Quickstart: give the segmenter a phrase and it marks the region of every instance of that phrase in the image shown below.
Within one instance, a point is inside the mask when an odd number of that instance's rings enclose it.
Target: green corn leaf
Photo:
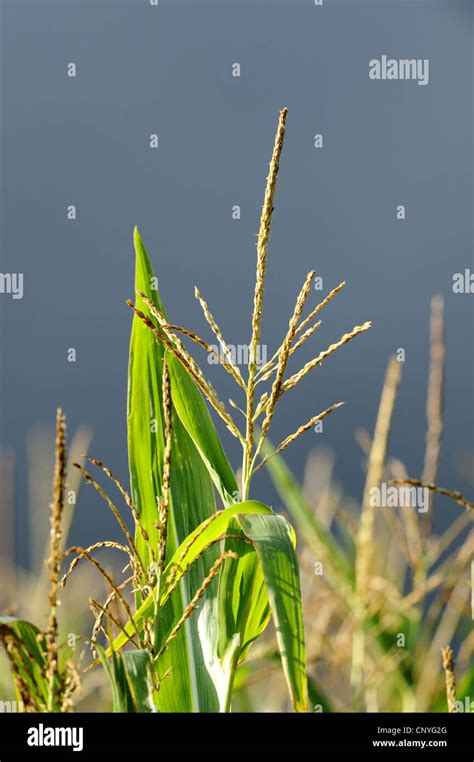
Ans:
[[[126,713],[135,711],[131,694],[127,682],[121,656],[112,652],[110,662],[103,648],[100,644],[96,643],[95,646],[101,662],[110,684],[112,692],[112,710],[116,713]]]
[[[225,507],[239,501],[239,491],[234,474],[224,452],[206,404],[199,390],[178,359],[167,351],[166,358],[170,374],[173,403],[182,423],[195,444],[222,499]]]
[[[242,540],[243,525],[231,520],[241,514],[271,514],[270,508],[254,502],[237,503],[238,487],[201,393],[177,359],[170,355],[147,328],[135,316],[131,337],[128,406],[129,456],[132,495],[152,544],[156,547],[158,535],[156,528],[156,498],[160,494],[164,445],[161,382],[164,361],[169,365],[173,406],[172,474],[167,557],[173,556],[165,571],[158,621],[154,623],[158,643],[163,644],[198,587],[206,577],[218,554],[217,544],[207,547],[230,529],[235,536],[226,540],[226,548],[234,547],[240,558],[233,564],[226,562],[221,570],[219,585],[210,585],[200,605],[199,615],[191,616],[156,664],[157,675],[166,674],[171,667],[172,677],[163,680],[158,696],[158,708],[163,711],[211,711],[228,706],[233,676],[237,663],[243,660],[252,642],[261,634],[269,619],[269,598],[276,621],[284,621],[286,599],[277,595],[266,545],[250,547]],[[298,633],[299,621],[287,621],[284,635],[280,636],[283,663],[296,709],[303,707],[301,676],[297,668],[297,648],[289,653],[282,647],[292,643],[289,632]],[[157,290],[152,286],[153,273],[139,233],[135,230],[135,245],[137,257],[136,289],[147,294],[165,315]],[[155,609],[151,593],[133,617],[139,630]],[[207,525],[202,525],[215,511],[212,481],[227,508]],[[123,647],[135,629],[130,621],[114,643],[114,652]],[[180,582],[171,597],[166,582],[177,561],[180,567],[173,579]],[[149,562],[149,551],[137,532],[137,545],[145,563]],[[283,537],[275,532],[275,558],[282,558]],[[147,313],[147,308],[137,296],[137,307]],[[291,563],[289,559],[285,569],[290,579]],[[213,673],[213,665],[217,661],[217,675]]]
[[[263,632],[269,621],[270,611],[262,569],[254,547],[247,539],[238,518],[230,520],[227,534],[236,536],[226,539],[226,550],[234,550],[239,556],[238,564],[227,560],[223,566],[219,580],[218,610],[219,628],[219,642],[217,652],[222,660],[227,651],[238,643],[239,649],[237,660],[241,663],[245,658],[251,645]]]
[[[246,535],[253,543],[262,567],[284,671],[295,711],[307,711],[308,705],[305,646],[298,565],[294,548],[294,532],[284,517],[275,515],[250,515],[239,517],[239,522]]]
[[[6,633],[10,632],[15,637],[15,641],[20,653],[19,658],[15,658],[15,666],[22,679],[28,687],[31,697],[41,703],[47,704],[48,694],[48,681],[45,676],[46,662],[46,654],[38,639],[40,632],[39,628],[27,621],[6,615],[0,615],[0,628]]]
[[[152,547],[157,548],[157,498],[161,493],[164,446],[164,427],[162,405],[162,377],[165,348],[155,338],[153,334],[138,318],[133,319],[130,352],[127,419],[130,475],[132,497]],[[167,552],[168,558],[195,527],[215,512],[215,504],[212,483],[199,453],[174,410],[173,415],[172,470]],[[189,620],[172,643],[157,668],[161,672],[173,664],[173,678],[164,681],[157,700],[158,708],[163,711],[216,711],[215,689],[203,663],[202,648],[196,622]],[[214,550],[198,561],[168,606],[162,612],[160,626],[165,630],[180,618],[186,605],[210,569],[218,551]],[[136,273],[135,282],[136,290],[145,293],[164,315],[164,308],[159,295],[151,266],[139,232],[135,228]],[[149,562],[149,551],[141,535],[136,532],[136,545],[146,566]],[[137,308],[148,314],[148,309],[141,298],[136,296]]]
[[[127,413],[127,423],[130,478],[132,498],[152,544],[156,547],[158,536],[155,526],[156,520],[156,497],[160,494],[164,445],[163,429],[162,395],[161,391],[164,349],[157,342],[152,333],[138,318],[134,317],[132,326],[129,361]],[[162,312],[164,309],[156,289],[152,288],[153,272],[138,229],[135,228],[134,235],[136,262],[135,289],[146,294]],[[137,532],[136,543],[146,565],[149,560],[148,551],[141,535]],[[138,309],[148,312],[144,303],[137,295],[136,304]]]
[[[148,713],[154,711],[154,707],[152,698],[153,688],[151,677],[151,666],[148,653],[143,650],[128,651],[121,654],[113,653],[109,662],[104,649],[96,643],[96,648],[112,688],[113,706],[113,711],[121,713]]]
[[[204,465],[193,443],[186,432],[177,415],[173,413],[172,474],[167,556],[171,555],[195,527],[215,513],[215,500],[211,481]],[[190,618],[156,665],[157,672],[162,676],[172,666],[172,675],[162,682],[157,701],[161,711],[217,711],[217,698],[213,683],[206,669],[196,619]],[[183,610],[208,574],[219,553],[218,547],[213,547],[201,558],[197,560],[173,596],[160,612],[160,618],[156,625],[157,633],[167,633],[181,616]]]
[[[151,678],[151,667],[149,655],[145,650],[135,650],[131,651],[125,651],[122,655],[124,671],[135,711],[148,713],[154,710],[152,697],[153,693],[153,684]]]
[[[229,711],[235,674],[238,664],[244,660],[252,643],[261,635],[268,622],[271,608],[276,628],[282,663],[295,709],[299,711],[307,710],[307,686],[305,670],[305,648],[298,569],[294,548],[295,536],[291,527],[283,517],[268,512],[244,514],[240,511],[230,519],[227,530],[226,549],[237,551],[239,561],[226,560],[221,572],[216,600],[207,602],[218,622],[218,628],[206,633],[214,681],[220,698],[221,711]]]
[[[4,626],[13,632],[19,642],[21,642],[32,658],[36,662],[42,667],[45,665],[45,655],[43,650],[38,641],[38,636],[41,632],[37,626],[27,621],[8,615],[0,615],[0,626]]]
[[[217,623],[213,630],[207,632],[207,643],[211,654],[212,674],[219,695],[221,711],[230,711],[234,680],[238,665],[243,662],[252,643],[261,635],[269,621],[270,611],[267,592],[261,566],[253,545],[244,534],[239,519],[239,515],[229,521],[225,549],[238,553],[238,561],[226,560],[221,570],[216,598],[209,604],[212,608],[213,618]]]
[[[163,589],[160,601],[160,606],[164,606],[170,596],[171,586],[167,585],[171,573],[177,568],[172,577],[173,585],[189,575],[193,567],[191,566],[201,554],[210,544],[226,533],[231,519],[238,514],[271,514],[271,508],[257,501],[244,501],[214,514],[215,518],[208,523],[204,522],[189,534],[175,552],[165,569]],[[142,629],[144,620],[150,616],[153,610],[153,598],[151,593],[132,618],[138,630]],[[135,629],[129,621],[124,628],[128,638],[123,632],[116,638],[113,644],[113,651],[119,651],[133,636]],[[179,585],[172,595],[179,591]],[[212,551],[210,547],[204,555]],[[112,651],[107,651],[109,656]],[[240,553],[243,547],[239,547]],[[203,582],[204,577],[199,581]],[[189,571],[185,571],[189,567]]]
[[[216,515],[209,524],[197,528],[186,540],[172,558],[165,572],[165,588],[161,599],[162,611],[166,612],[176,593],[170,593],[166,585],[166,580],[171,579],[173,587],[180,582],[185,582],[189,575],[198,573],[198,567],[202,560],[199,556],[204,552],[204,559],[211,553],[213,558],[219,553],[216,541],[225,533],[232,532],[233,516],[237,514],[258,513],[266,514],[271,513],[271,509],[264,505],[255,501],[248,501],[231,506]],[[213,711],[223,710],[226,702],[227,689],[231,684],[233,672],[233,657],[239,657],[241,648],[234,652],[230,643],[220,659],[216,648],[219,634],[219,622],[217,612],[218,586],[216,579],[207,589],[205,598],[199,603],[199,611],[194,612],[188,621],[198,630],[203,650],[203,660],[201,669],[205,669],[205,677],[212,679],[214,690],[213,698],[217,702]],[[173,620],[160,614],[159,640],[157,646],[158,650],[164,644],[172,628]],[[241,542],[235,548],[239,560],[227,560],[223,566],[231,565],[236,568],[246,562],[240,558],[247,553],[248,546]],[[158,662],[159,674],[164,674],[168,668],[173,666],[167,649]],[[257,566],[256,579],[262,577],[260,570]],[[144,604],[150,611],[150,601]],[[160,691],[168,684],[166,679]],[[143,607],[139,613],[143,617]],[[252,602],[247,601],[245,608]],[[201,575],[201,582],[206,578]],[[256,605],[259,599],[255,598]],[[169,680],[168,687],[172,684]]]
[[[204,522],[193,531],[189,535],[175,553],[169,562],[165,571],[165,580],[179,562],[178,570],[174,579],[176,580],[181,578],[186,567],[211,543],[227,532],[232,518],[238,515],[257,514],[272,514],[271,508],[258,501],[249,500],[238,503],[214,514],[214,518],[206,526]],[[162,596],[165,601],[168,594],[166,588]]]

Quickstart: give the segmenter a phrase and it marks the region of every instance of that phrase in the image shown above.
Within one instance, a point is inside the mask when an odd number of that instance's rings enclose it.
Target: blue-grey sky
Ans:
[[[125,415],[127,359],[131,314],[123,302],[133,294],[132,226],[140,226],[171,319],[210,338],[192,290],[198,284],[231,344],[249,341],[257,227],[279,108],[290,108],[270,245],[263,336],[270,350],[278,345],[307,270],[314,269],[324,278],[324,294],[344,279],[348,285],[322,315],[322,328],[300,352],[301,364],[356,325],[372,319],[373,328],[327,361],[285,400],[271,436],[276,442],[332,402],[346,400],[346,407],[326,420],[323,434],[307,433],[286,456],[299,478],[310,449],[323,444],[336,452],[336,476],[348,494],[359,497],[363,486],[362,455],[353,433],[360,426],[372,431],[388,356],[399,347],[407,351],[389,451],[404,460],[411,475],[419,475],[423,463],[430,301],[437,292],[445,297],[447,354],[444,445],[439,482],[468,492],[470,487],[454,468],[457,454],[473,449],[473,294],[453,294],[452,274],[473,267],[472,3],[456,0],[387,0],[380,2],[325,0],[320,8],[310,0],[267,2],[161,0],[156,8],[146,0],[2,1],[2,177],[0,271],[25,274],[23,300],[0,294],[1,367],[0,444],[14,450],[17,460],[17,507],[20,524],[26,512],[25,443],[32,426],[53,422],[56,405],[63,405],[72,432],[82,422],[94,429],[92,452],[127,479]],[[429,83],[369,79],[369,60],[380,57],[429,59]],[[111,532],[111,525],[89,490],[82,493],[75,532],[80,542]],[[210,366],[211,375],[223,398],[236,394],[225,374]],[[264,476],[254,484],[260,498],[278,504]],[[159,134],[159,149],[148,147],[151,132]],[[396,220],[396,205],[406,206],[406,220]],[[77,206],[77,220],[66,219],[69,204]],[[76,63],[77,77],[67,77],[67,64]],[[237,467],[239,452],[230,442],[231,460]],[[69,347],[76,348],[77,362],[66,361]],[[241,206],[241,220],[232,220],[232,206]],[[314,135],[323,134],[323,148],[314,148]],[[241,77],[232,77],[232,64],[240,63]]]

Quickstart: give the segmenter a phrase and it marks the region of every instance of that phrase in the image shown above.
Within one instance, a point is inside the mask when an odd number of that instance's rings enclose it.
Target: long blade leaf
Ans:
[[[275,515],[250,515],[238,517],[244,533],[253,543],[262,567],[273,618],[284,671],[292,699],[293,705],[296,711],[308,711],[305,645],[298,565],[294,547],[294,532],[284,517]]]

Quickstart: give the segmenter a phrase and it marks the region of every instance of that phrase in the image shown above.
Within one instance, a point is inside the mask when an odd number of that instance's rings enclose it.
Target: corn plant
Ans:
[[[354,328],[292,375],[287,374],[288,359],[319,329],[318,312],[345,286],[342,282],[303,318],[315,272],[309,272],[300,291],[284,339],[270,360],[259,368],[257,358],[260,343],[267,256],[277,177],[285,132],[287,109],[281,110],[266,186],[257,244],[257,266],[247,372],[245,378],[205,300],[197,289],[196,297],[222,352],[193,333],[168,319],[140,233],[135,228],[136,274],[135,280],[136,302],[127,302],[134,313],[130,346],[128,393],[128,441],[131,494],[101,461],[88,459],[116,485],[132,517],[135,532],[131,533],[118,508],[88,470],[76,463],[86,481],[97,490],[120,525],[126,542],[99,541],[86,548],[70,547],[61,556],[75,555],[61,582],[64,586],[82,558],[93,564],[111,590],[106,601],[88,600],[95,617],[91,641],[95,654],[91,668],[101,662],[111,683],[115,711],[230,712],[235,674],[272,617],[275,628],[281,663],[295,711],[308,709],[305,644],[295,534],[288,520],[251,496],[252,478],[273,454],[280,453],[305,432],[344,403],[336,403],[315,415],[283,440],[272,454],[264,451],[279,400],[331,354],[370,327],[370,322]],[[230,400],[231,407],[243,417],[244,425],[239,427],[183,341],[188,340],[214,356],[234,380],[244,400],[240,405]],[[243,448],[239,483],[224,451],[208,406]],[[117,582],[95,557],[95,551],[111,547],[127,557],[124,578]],[[102,633],[107,644],[98,643]]]
[[[46,563],[49,574],[49,613],[46,631],[41,631],[39,627],[21,618],[8,615],[0,615],[0,639],[9,660],[17,699],[21,704],[26,712],[67,712],[73,708],[73,696],[79,685],[79,676],[73,662],[60,659],[60,645],[58,641],[58,619],[57,615],[59,602],[61,551],[63,537],[64,497],[66,478],[66,435],[65,420],[61,410],[57,410],[55,464],[53,487],[53,500],[51,504],[51,523],[49,556]]]

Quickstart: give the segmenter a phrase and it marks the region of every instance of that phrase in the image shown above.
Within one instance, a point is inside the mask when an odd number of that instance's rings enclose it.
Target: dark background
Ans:
[[[25,273],[23,301],[0,294],[0,443],[16,456],[16,506],[19,529],[24,524],[27,502],[25,441],[30,430],[39,424],[53,423],[56,405],[63,405],[71,432],[83,422],[95,431],[91,451],[127,480],[125,412],[130,313],[123,301],[133,295],[132,226],[139,224],[171,319],[210,338],[192,289],[199,285],[230,344],[249,342],[258,220],[279,108],[288,106],[287,136],[282,160],[270,249],[264,327],[270,353],[278,345],[307,270],[314,268],[324,279],[324,294],[345,278],[349,284],[322,315],[324,325],[299,354],[301,364],[356,325],[371,318],[374,327],[317,369],[284,402],[271,437],[276,441],[331,403],[344,399],[348,404],[325,422],[323,434],[307,433],[286,456],[299,478],[310,449],[324,444],[336,453],[335,475],[349,495],[359,498],[363,485],[362,454],[353,434],[361,426],[372,432],[388,355],[401,346],[407,351],[390,446],[414,477],[421,473],[424,449],[426,388],[429,358],[429,306],[434,293],[445,295],[447,355],[444,446],[438,483],[469,492],[470,486],[457,472],[456,459],[473,448],[473,294],[452,294],[452,274],[473,267],[472,252],[472,3],[452,0],[374,2],[325,0],[322,8],[306,1],[270,2],[160,0],[159,7],[150,7],[148,0],[1,2],[2,172],[0,271]],[[383,54],[397,58],[430,58],[430,83],[423,87],[414,82],[374,82],[368,78],[368,61]],[[113,525],[90,490],[81,494],[73,539],[85,543],[113,533]],[[224,372],[205,365],[224,399],[236,393]],[[260,499],[277,502],[265,474],[253,485]],[[18,551],[25,562],[28,537],[18,531]],[[396,221],[396,204],[406,204],[407,220]],[[77,204],[77,221],[67,221],[67,205]],[[149,149],[149,133],[159,133],[159,149]],[[324,134],[324,149],[313,148],[314,133]],[[65,76],[68,62],[77,64],[77,78]],[[67,363],[67,348],[77,349],[77,363]],[[237,467],[240,454],[230,441],[231,462]],[[232,205],[241,205],[241,221],[231,219]],[[241,78],[230,76],[233,62],[241,64]],[[438,501],[439,515],[451,508]]]

